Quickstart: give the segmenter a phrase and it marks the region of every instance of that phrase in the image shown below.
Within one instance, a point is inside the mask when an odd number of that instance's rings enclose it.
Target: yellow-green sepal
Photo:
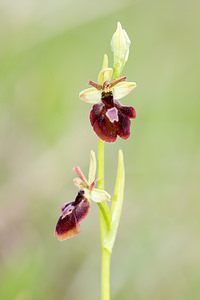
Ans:
[[[125,82],[120,82],[111,89],[113,89],[113,93],[114,99],[118,100],[126,96],[127,95],[137,86],[136,83],[132,82],[128,82],[124,81]]]
[[[95,104],[101,101],[101,95],[100,91],[99,91],[95,88],[90,88],[86,89],[80,92],[79,95],[80,100],[82,100],[84,102],[88,103]]]
[[[93,188],[93,189],[90,193],[90,199],[95,202],[97,203],[106,202],[104,201],[109,201],[111,200],[111,196],[104,190],[99,189],[95,188]]]

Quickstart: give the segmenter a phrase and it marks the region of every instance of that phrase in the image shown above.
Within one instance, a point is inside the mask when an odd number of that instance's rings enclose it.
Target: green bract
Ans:
[[[117,177],[116,180],[114,194],[112,202],[111,213],[111,218],[110,227],[107,235],[104,241],[104,248],[106,248],[111,254],[116,237],[120,219],[123,201],[124,190],[125,176],[124,163],[123,158],[123,154],[122,150],[119,150],[118,167]]]

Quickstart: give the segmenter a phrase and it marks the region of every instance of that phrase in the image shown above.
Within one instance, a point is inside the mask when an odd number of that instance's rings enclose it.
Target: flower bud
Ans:
[[[120,77],[125,64],[128,59],[129,52],[130,40],[125,30],[123,29],[122,28],[120,22],[118,22],[117,27],[117,29],[113,35],[111,42],[111,50],[113,51],[114,55],[114,76],[113,74],[114,79],[118,78]]]

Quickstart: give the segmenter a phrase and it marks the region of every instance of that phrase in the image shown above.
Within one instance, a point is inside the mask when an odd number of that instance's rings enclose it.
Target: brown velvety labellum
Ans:
[[[136,113],[133,107],[124,106],[117,100],[113,99],[113,95],[111,91],[107,92],[103,91],[102,94],[101,103],[95,104],[92,109],[90,113],[90,121],[93,128],[98,137],[106,142],[115,142],[118,135],[123,139],[127,139],[130,135],[130,126],[131,124],[130,119],[136,118]]]
[[[75,200],[66,204],[63,208],[63,211],[57,223],[55,231],[55,235],[57,235],[59,240],[62,241],[71,237],[77,234],[81,231],[79,223],[85,218],[88,213],[90,206],[90,202],[84,195],[84,191],[80,190]]]

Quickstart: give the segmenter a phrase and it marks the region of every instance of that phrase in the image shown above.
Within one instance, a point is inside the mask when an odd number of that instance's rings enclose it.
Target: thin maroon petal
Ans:
[[[101,85],[94,82],[90,80],[88,84],[88,85],[92,85],[94,87],[98,90],[101,90],[102,88],[102,86]]]
[[[112,87],[119,83],[119,82],[126,81],[126,77],[122,77],[120,78],[119,78],[111,82],[110,85]]]

